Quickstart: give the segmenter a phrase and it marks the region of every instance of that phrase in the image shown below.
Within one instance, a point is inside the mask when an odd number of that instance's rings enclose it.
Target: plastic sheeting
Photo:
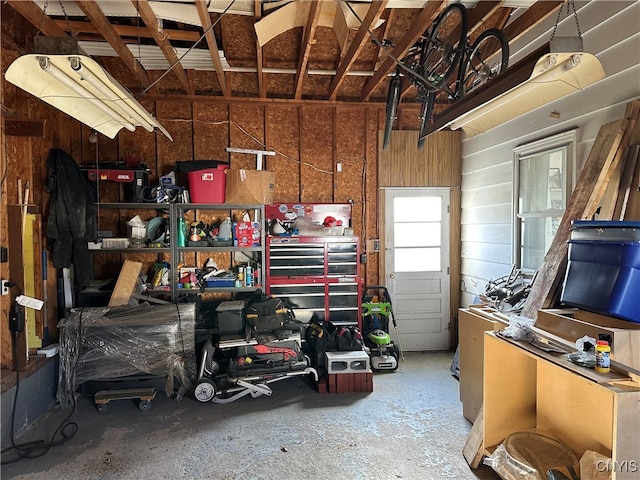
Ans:
[[[73,406],[77,387],[86,381],[95,380],[110,380],[134,375],[147,374],[166,377],[165,393],[169,396],[177,391],[180,399],[192,385],[192,379],[196,377],[195,342],[195,304],[179,304],[155,305],[141,304],[136,306],[80,308],[72,309],[69,317],[59,322],[60,340],[60,371],[57,397],[62,406]]]

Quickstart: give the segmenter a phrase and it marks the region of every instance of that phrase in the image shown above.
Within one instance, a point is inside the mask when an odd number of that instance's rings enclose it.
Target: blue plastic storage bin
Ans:
[[[568,264],[561,297],[562,302],[588,310],[607,314],[634,322],[640,323],[640,241],[619,241],[569,240]],[[611,238],[608,232],[604,237]]]

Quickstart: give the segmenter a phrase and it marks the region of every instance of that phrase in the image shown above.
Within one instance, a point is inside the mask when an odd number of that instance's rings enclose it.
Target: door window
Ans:
[[[394,264],[396,272],[441,271],[442,203],[442,197],[409,197],[397,197],[393,198],[394,232]]]

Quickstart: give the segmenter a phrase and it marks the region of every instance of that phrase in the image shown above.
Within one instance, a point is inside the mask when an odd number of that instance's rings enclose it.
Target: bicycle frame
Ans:
[[[435,96],[440,92],[444,92],[450,100],[457,101],[470,91],[485,83],[508,66],[508,43],[502,32],[495,28],[484,31],[472,44],[468,36],[466,8],[462,4],[456,3],[448,6],[436,19],[423,34],[418,42],[411,46],[403,58],[396,62],[397,66],[391,81],[388,94],[383,149],[388,147],[392,128],[400,98],[401,77],[406,76],[417,89],[417,101],[422,104],[420,117],[421,121],[418,149],[423,149],[427,127],[430,122],[435,102]],[[484,55],[488,52],[490,58],[498,54],[500,58],[497,70],[485,60]],[[490,44],[498,41],[498,46]]]

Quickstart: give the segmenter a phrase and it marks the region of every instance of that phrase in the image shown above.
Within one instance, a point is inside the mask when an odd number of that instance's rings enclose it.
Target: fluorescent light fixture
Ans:
[[[465,113],[443,126],[447,126],[453,130],[461,128],[468,137],[472,137],[569,94],[582,89],[604,78],[605,72],[599,60],[593,54],[582,52],[564,52],[544,54],[536,63],[529,79],[511,89],[481,105]]]
[[[157,128],[172,141],[172,138],[166,129],[121,85],[96,62],[89,57],[81,55],[53,55],[32,54],[21,56],[12,63],[5,73],[6,80],[69,115],[93,129],[113,139],[121,129],[125,128],[132,132],[139,126],[150,132]]]

